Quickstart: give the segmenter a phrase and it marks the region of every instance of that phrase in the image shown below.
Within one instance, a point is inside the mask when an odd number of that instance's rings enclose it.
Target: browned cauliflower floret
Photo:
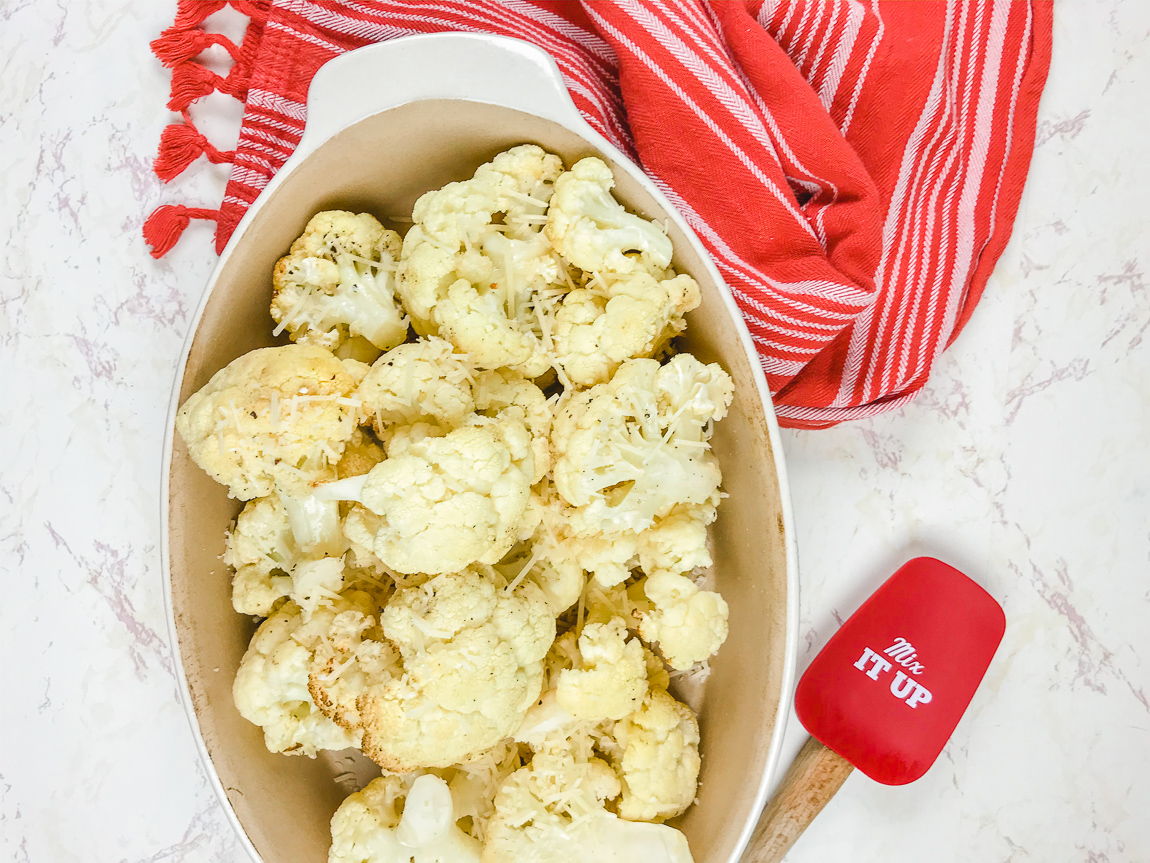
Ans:
[[[233,685],[234,703],[242,716],[263,729],[268,751],[313,756],[320,749],[343,749],[359,745],[361,733],[337,725],[318,709],[309,691],[309,680],[318,650],[340,617],[346,615],[358,622],[369,618],[376,610],[370,594],[350,590],[307,618],[295,602],[289,602],[261,624],[242,660]]]
[[[365,474],[384,459],[385,455],[383,448],[363,429],[357,428],[347,443],[342,456],[335,468],[336,475],[338,479],[360,476]]]
[[[303,234],[294,242],[288,255],[278,261],[273,274],[272,318],[279,324],[274,334],[287,330],[294,342],[340,351],[340,355],[370,360],[372,355],[404,342],[409,326],[395,298],[394,273],[402,242],[398,234],[383,227],[371,214],[335,210],[318,213],[310,220]]]
[[[330,618],[331,626],[324,640],[314,646],[307,684],[308,690],[316,707],[333,722],[358,736],[361,720],[358,704],[359,697],[369,687],[386,681],[399,672],[399,656],[393,645],[384,639],[378,617],[379,605],[386,595],[388,590],[368,581],[359,585],[371,589],[359,591],[347,590],[344,595],[359,597],[360,603],[352,613],[345,612]],[[370,597],[373,604],[368,606],[366,597]]]
[[[231,362],[184,402],[177,414],[176,427],[194,461],[217,481],[229,487],[229,496],[245,500],[268,495],[274,490],[297,496],[308,495],[314,482],[333,478],[334,468],[356,428],[359,403],[353,396],[368,367],[353,360],[341,361],[324,349],[304,344],[253,350]]]
[[[542,678],[542,660],[555,636],[555,620],[538,587],[528,581],[509,593],[476,572],[437,576],[418,587],[399,589],[380,617],[383,633],[402,656],[402,672],[386,682],[367,689],[358,700],[364,751],[386,769],[401,772],[428,767],[446,767],[472,759],[510,735],[519,725],[527,709],[538,699]]]

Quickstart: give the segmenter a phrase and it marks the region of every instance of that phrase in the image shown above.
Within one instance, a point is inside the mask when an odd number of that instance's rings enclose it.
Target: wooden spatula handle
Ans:
[[[812,737],[805,743],[761,815],[755,831],[741,859],[741,863],[779,863],[805,829],[839,789],[854,768],[850,763]]]

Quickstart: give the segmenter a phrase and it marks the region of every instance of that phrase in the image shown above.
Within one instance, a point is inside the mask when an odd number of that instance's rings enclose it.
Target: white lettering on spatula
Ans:
[[[916,661],[917,653],[912,644],[900,636],[882,653],[891,658],[891,662],[869,647],[864,647],[863,653],[852,666],[863,672],[870,680],[878,681],[881,675],[893,670],[892,661],[916,676],[925,670],[923,665]],[[932,693],[902,670],[896,670],[890,685],[891,694],[912,709],[932,701]]]

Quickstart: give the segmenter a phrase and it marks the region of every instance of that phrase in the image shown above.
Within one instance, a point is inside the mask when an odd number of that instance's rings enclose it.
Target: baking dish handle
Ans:
[[[365,118],[406,103],[427,99],[458,99],[493,104],[530,113],[570,127],[582,128],[585,123],[569,96],[558,67],[547,53],[526,41],[504,37],[458,33],[407,36],[354,50],[327,62],[315,75],[308,91],[306,128],[295,155],[304,156],[344,129]],[[376,82],[365,98],[364,81]]]

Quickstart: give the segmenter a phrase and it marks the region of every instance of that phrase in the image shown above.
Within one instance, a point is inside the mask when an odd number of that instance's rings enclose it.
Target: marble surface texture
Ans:
[[[1031,176],[1011,243],[966,331],[942,360],[922,397],[899,412],[825,431],[785,433],[801,560],[800,670],[858,603],[901,561],[916,554],[938,555],[970,573],[1003,602],[1009,622],[1004,643],[973,703],[937,765],[915,785],[891,789],[854,774],[789,856],[793,863],[840,860],[884,862],[1150,861],[1150,388],[1150,243],[1143,196],[1150,191],[1150,3],[1139,0],[1057,3],[1054,63],[1042,107]],[[0,299],[0,559],[4,576],[0,616],[0,855],[4,860],[163,863],[243,860],[243,852],[198,760],[177,689],[163,606],[158,496],[164,416],[189,317],[214,263],[207,224],[194,224],[176,250],[158,263],[148,258],[138,230],[144,213],[169,200],[212,206],[220,197],[227,170],[202,162],[166,189],[149,170],[166,113],[168,79],[146,45],[171,20],[173,3],[148,0],[3,1],[0,6],[0,216],[5,244]],[[218,146],[233,140],[239,105],[215,96],[195,109]],[[805,735],[792,721],[787,752],[796,751]]]

